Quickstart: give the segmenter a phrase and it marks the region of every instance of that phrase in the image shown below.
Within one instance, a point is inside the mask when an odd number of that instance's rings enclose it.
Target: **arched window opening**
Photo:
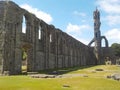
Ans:
[[[106,44],[104,39],[102,39],[101,42],[101,47],[106,47]]]
[[[52,42],[52,35],[50,33],[50,42]]]
[[[22,28],[22,33],[26,33],[26,20],[24,15],[23,17]]]
[[[41,27],[39,25],[39,30],[38,33],[39,33],[38,36],[39,41],[41,38]]]

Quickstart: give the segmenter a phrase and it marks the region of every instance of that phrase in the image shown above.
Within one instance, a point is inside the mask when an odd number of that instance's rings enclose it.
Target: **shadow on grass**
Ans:
[[[77,67],[65,68],[61,68],[57,69],[59,68],[54,69],[50,69],[44,70],[39,71],[40,74],[44,74],[53,75],[60,75],[68,73],[74,71],[81,69],[90,68],[91,67],[95,67],[92,65],[90,66],[85,66]]]

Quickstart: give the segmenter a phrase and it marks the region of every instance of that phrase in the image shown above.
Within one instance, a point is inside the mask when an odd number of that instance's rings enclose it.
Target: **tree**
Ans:
[[[120,44],[116,43],[114,43],[111,45],[111,49],[112,47],[115,52],[115,56],[116,56],[120,57]]]
[[[22,59],[23,61],[26,60],[27,56],[27,53],[23,47],[22,50],[22,56],[23,54]]]

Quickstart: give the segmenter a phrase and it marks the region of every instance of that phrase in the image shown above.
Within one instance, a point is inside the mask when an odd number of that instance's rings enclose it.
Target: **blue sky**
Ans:
[[[87,44],[91,41],[94,36],[93,24],[93,12],[97,6],[101,14],[101,33],[106,36],[108,40],[110,45],[113,43],[120,43],[120,0],[11,0],[13,1],[21,7],[26,9],[30,12],[34,13],[37,17],[43,19],[46,23],[51,24],[52,24],[57,28],[61,29],[62,31],[66,32],[70,35],[82,42],[82,43]]]

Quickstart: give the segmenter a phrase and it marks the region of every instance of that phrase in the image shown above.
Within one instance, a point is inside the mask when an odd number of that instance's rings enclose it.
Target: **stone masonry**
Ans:
[[[95,43],[94,50],[95,55],[97,59],[96,65],[97,64],[101,64],[103,60],[103,58],[101,57],[104,57],[100,55],[102,55],[102,50],[101,46],[102,42],[101,42],[103,38],[105,41],[105,47],[108,48],[108,42],[105,36],[101,36],[100,28],[101,24],[100,19],[100,13],[97,8],[96,9],[93,13],[94,25],[94,37],[90,43],[89,42],[88,46],[92,46],[90,45],[94,42]]]
[[[24,48],[26,50],[27,54],[27,72],[36,72],[42,70],[57,68],[70,67],[88,65],[95,65],[97,61],[97,60],[96,56],[94,52],[94,48],[86,45],[80,42],[66,33],[57,28],[56,29],[53,25],[49,25],[42,20],[37,18],[35,15],[21,8],[13,2],[11,1],[0,1],[0,73],[4,75],[4,72],[8,71],[10,75],[16,74],[20,74],[22,70],[21,70],[23,53],[22,49]],[[26,30],[24,34],[22,31],[23,27],[23,18],[25,18],[25,22]],[[104,57],[101,58],[108,56],[104,54]]]

